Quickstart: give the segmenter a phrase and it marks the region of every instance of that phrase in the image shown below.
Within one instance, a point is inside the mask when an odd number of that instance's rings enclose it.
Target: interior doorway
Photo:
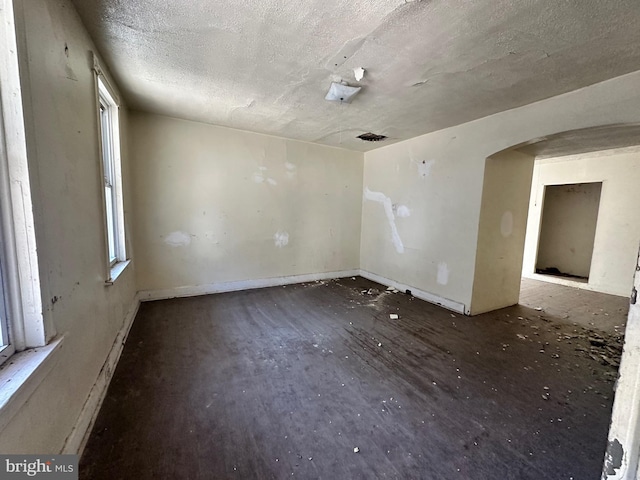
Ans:
[[[539,274],[570,278],[580,282],[588,282],[591,267],[602,187],[602,182],[593,182],[545,186],[535,271]]]

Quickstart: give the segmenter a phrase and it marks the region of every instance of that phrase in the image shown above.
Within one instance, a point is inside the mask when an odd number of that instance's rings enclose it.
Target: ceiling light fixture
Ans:
[[[343,103],[351,103],[352,98],[361,90],[361,87],[352,87],[345,83],[340,83],[332,82],[329,90],[325,98],[325,100],[338,102]]]

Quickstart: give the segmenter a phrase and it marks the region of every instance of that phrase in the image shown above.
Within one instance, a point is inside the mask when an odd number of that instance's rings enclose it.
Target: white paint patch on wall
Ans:
[[[364,199],[380,203],[383,205],[385,213],[387,217],[391,231],[391,237],[393,245],[398,253],[404,253],[404,245],[399,235],[395,221],[395,216],[391,199],[380,192],[375,192],[370,190],[366,186],[364,194]]]
[[[410,209],[405,205],[398,205],[396,209],[396,216],[401,218],[405,218],[410,216],[411,214]]]
[[[445,262],[441,262],[438,264],[437,275],[437,283],[441,285],[447,285],[448,283],[450,271],[448,266]]]
[[[263,177],[262,173],[254,173],[253,176],[253,181],[256,183],[263,183],[265,180],[264,175]]]
[[[409,150],[408,154],[409,158],[411,164],[415,164],[417,168],[419,176],[422,178],[426,178],[430,176],[432,168],[435,163],[435,160],[416,160],[413,155],[412,149],[409,146]]]
[[[513,213],[510,211],[505,211],[501,219],[501,223],[500,227],[502,236],[506,238],[512,235],[513,231]]]
[[[289,180],[293,180],[296,176],[297,171],[296,173],[297,168],[296,165],[290,162],[285,162],[286,174],[286,175]]]
[[[435,163],[435,160],[423,160],[421,161],[414,161],[414,162],[417,166],[419,176],[423,178],[426,178],[430,176],[432,168]]]
[[[286,232],[280,231],[278,231],[273,235],[275,246],[281,248],[285,246],[289,243],[289,234]]]
[[[259,172],[254,173],[252,178],[255,183],[264,183],[265,181],[269,184],[273,186],[277,185],[277,181],[271,177],[267,177],[267,167],[263,166],[260,166],[259,168],[258,166]]]
[[[187,233],[180,231],[174,231],[165,236],[164,241],[166,244],[175,247],[188,246],[191,242],[191,236]]]

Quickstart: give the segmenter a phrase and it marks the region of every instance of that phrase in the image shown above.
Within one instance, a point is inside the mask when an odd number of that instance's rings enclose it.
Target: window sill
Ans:
[[[126,268],[131,262],[131,260],[127,260],[120,262],[116,263],[110,270],[110,278],[105,282],[107,286],[113,285],[119,276],[123,273]]]
[[[63,342],[63,336],[52,341],[46,346],[29,349],[13,355],[0,369],[0,431],[2,431],[15,415],[27,401],[54,366]]]

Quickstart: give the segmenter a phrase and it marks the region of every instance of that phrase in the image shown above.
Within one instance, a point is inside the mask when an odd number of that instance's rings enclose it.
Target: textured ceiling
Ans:
[[[640,5],[637,0],[349,0],[73,0],[76,7],[132,108],[210,123],[364,151],[533,102],[640,69]],[[323,100],[331,82],[342,80],[364,87],[351,104],[343,105]],[[390,137],[385,142],[367,143],[354,137],[368,131]],[[356,83],[353,71],[356,66],[366,68],[365,78]]]

